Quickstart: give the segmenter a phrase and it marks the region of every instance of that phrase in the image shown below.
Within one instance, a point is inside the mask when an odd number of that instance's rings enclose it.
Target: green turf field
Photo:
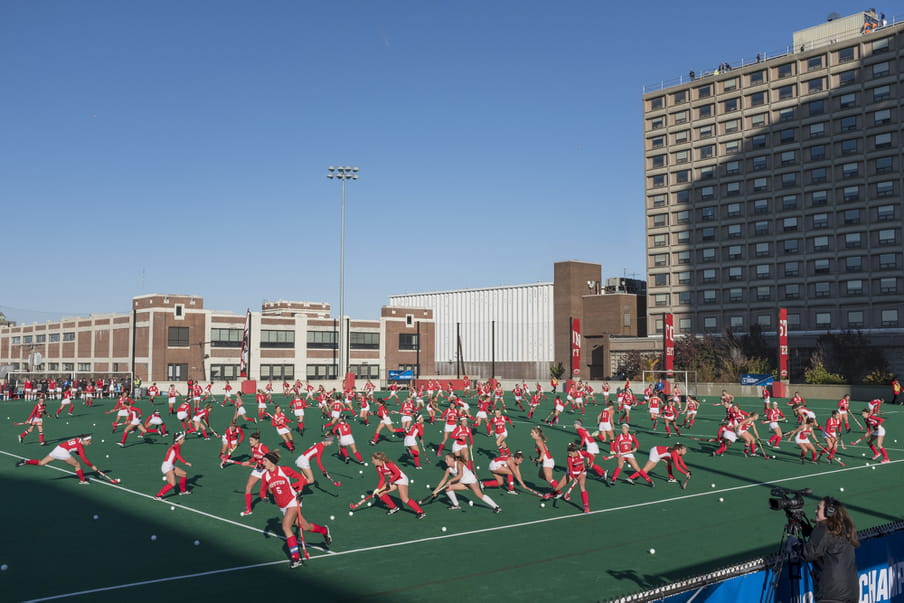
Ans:
[[[904,415],[900,406],[884,408],[891,464],[869,464],[868,450],[862,443],[839,454],[848,466],[801,464],[794,444],[784,443],[773,459],[745,458],[737,444],[722,458],[711,458],[712,444],[677,437],[691,449],[685,458],[694,474],[686,490],[666,482],[662,463],[654,471],[655,488],[622,482],[614,488],[588,479],[592,514],[582,514],[577,489],[570,502],[544,503],[526,492],[512,497],[497,489],[486,490],[504,509],[498,516],[478,501],[467,507],[471,494],[460,494],[464,510],[449,512],[444,496],[424,507],[428,517],[417,521],[409,509],[387,518],[382,507],[364,507],[349,517],[349,505],[375,486],[377,478],[372,466],[344,465],[336,456],[324,456],[326,467],[343,484],[337,489],[324,479],[304,497],[304,517],[331,526],[334,542],[329,552],[321,547],[320,535],[306,536],[312,557],[303,568],[289,569],[276,506],[258,501],[251,517],[241,518],[242,494],[249,470],[238,465],[218,468],[219,441],[190,437],[183,448],[193,495],[152,500],[162,484],[159,466],[170,439],[150,436],[143,442],[132,435],[126,448],[120,449],[110,431],[112,400],[101,400],[91,409],[78,404],[74,416],[45,420],[49,446],[39,448],[35,432],[20,445],[15,438],[33,403],[22,401],[0,402],[0,477],[3,481],[4,534],[0,542],[0,599],[14,601],[77,598],[93,601],[179,600],[245,593],[324,595],[333,600],[510,600],[527,597],[554,597],[563,601],[594,601],[642,590],[775,551],[782,534],[785,514],[767,509],[770,485],[815,490],[805,510],[813,518],[817,496],[833,494],[849,506],[859,529],[903,519],[900,501],[904,492]],[[46,467],[13,467],[16,459],[44,457],[56,442],[85,431],[96,434],[86,453],[101,469],[124,481],[117,487],[98,479],[79,487],[68,466],[57,461]],[[375,448],[367,444],[377,423],[372,418],[370,427],[355,424],[356,440],[366,461],[373,450],[385,451],[391,459],[404,457],[401,439],[384,440]],[[637,408],[633,420],[642,453],[637,456],[642,465],[651,446],[676,442],[650,430],[645,406]],[[399,463],[413,481],[413,497],[425,497],[442,473],[434,462],[419,472],[406,460]],[[560,477],[574,414],[564,413],[561,427],[546,428]],[[533,456],[527,417],[508,401],[514,425],[508,445]],[[693,437],[711,437],[724,411],[703,402]],[[308,408],[305,437],[296,444],[302,450],[319,437],[319,411]],[[493,440],[477,434],[475,450],[484,480]],[[809,403],[822,422],[836,401],[816,400]],[[223,430],[232,412],[216,406],[213,415],[215,428]],[[522,465],[527,483],[544,489],[531,462]],[[279,439],[268,423],[262,426],[263,442],[273,449]],[[440,423],[427,427],[424,440],[435,445],[441,439]],[[759,410],[760,401],[747,398],[739,401],[747,411]],[[598,408],[589,406],[585,422],[592,430]],[[294,455],[282,449],[284,464],[294,468]],[[544,418],[551,405],[547,399],[534,418]],[[179,428],[176,419],[165,415],[171,432]],[[846,443],[860,437],[857,428],[844,439]],[[51,400],[47,408],[54,413],[59,403]],[[147,413],[147,400],[138,404]]]

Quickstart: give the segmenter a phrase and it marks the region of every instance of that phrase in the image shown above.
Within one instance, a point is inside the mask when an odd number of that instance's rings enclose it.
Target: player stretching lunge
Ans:
[[[155,496],[156,499],[162,500],[169,491],[176,487],[178,477],[179,490],[178,495],[188,495],[192,493],[187,488],[187,474],[182,468],[174,466],[176,459],[190,468],[191,463],[185,460],[181,454],[181,448],[184,443],[185,435],[183,432],[179,432],[174,435],[174,440],[173,445],[168,448],[161,466],[161,471],[165,478],[167,483]]]
[[[409,480],[396,464],[390,461],[383,452],[376,452],[371,456],[371,461],[379,475],[379,482],[373,493],[377,497],[388,507],[386,515],[392,515],[400,510],[389,496],[390,492],[397,491],[402,503],[410,507],[416,514],[416,519],[421,519],[427,515],[415,500],[409,498],[408,486]]]
[[[72,453],[76,453],[86,465],[90,466],[93,471],[97,471],[99,469],[87,459],[85,452],[84,447],[91,444],[92,440],[92,436],[84,433],[83,435],[70,439],[56,446],[48,455],[41,459],[21,459],[16,462],[16,467],[20,467],[24,465],[32,465],[43,466],[55,460],[63,461],[74,468],[80,485],[89,483],[85,477],[83,469],[77,459],[72,456]]]
[[[871,410],[865,409],[860,413],[864,419],[869,436],[867,443],[870,449],[874,454],[871,460],[875,460],[882,456],[881,464],[889,462],[889,458],[886,450],[884,447],[884,438],[886,434],[886,430],[882,425],[885,419],[869,412]]]
[[[674,476],[673,467],[689,478],[691,474],[686,465],[682,457],[686,454],[687,450],[686,445],[678,443],[671,447],[661,446],[652,447],[649,453],[649,457],[643,468],[630,476],[629,480],[635,479],[639,476],[648,476],[649,472],[661,461],[665,461],[666,465],[669,483],[674,483],[677,481]]]
[[[37,426],[39,441],[41,446],[46,445],[44,433],[43,420],[43,416],[49,416],[43,394],[38,396],[38,398],[29,416],[24,423],[29,426],[18,436],[19,444],[23,442],[25,437]]]
[[[480,500],[492,508],[494,513],[499,513],[502,509],[489,496],[481,492],[477,483],[477,479],[473,472],[469,469],[462,457],[448,452],[444,458],[447,468],[436,488],[432,491],[432,496],[437,496],[440,491],[444,490],[451,503],[448,509],[458,511],[461,507],[457,498],[456,491],[469,490]]]
[[[609,486],[614,486],[617,482],[618,476],[625,465],[629,465],[645,479],[647,480],[651,487],[654,485],[651,479],[644,473],[642,473],[634,454],[639,448],[639,443],[635,436],[630,433],[630,425],[626,423],[621,425],[621,432],[611,445],[612,449],[616,454],[616,467],[609,482]],[[633,484],[633,479],[629,477],[627,481]]]

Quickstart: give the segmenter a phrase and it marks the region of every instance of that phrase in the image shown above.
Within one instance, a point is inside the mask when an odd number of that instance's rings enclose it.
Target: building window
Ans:
[[[682,190],[675,193],[675,203],[688,203],[690,200],[690,191],[686,190]]]
[[[743,289],[739,287],[734,288],[730,288],[728,291],[728,301],[735,303],[743,301]]]
[[[877,221],[886,221],[894,219],[895,213],[894,205],[885,205],[877,207]]]
[[[893,171],[894,167],[893,157],[888,156],[874,159],[874,172],[877,174],[882,174],[887,173]]]
[[[862,256],[849,256],[845,258],[845,268],[846,272],[860,272],[862,269]]]
[[[699,148],[700,159],[703,160],[712,158],[714,155],[714,149],[715,149],[714,145],[707,145]]]
[[[691,332],[692,323],[690,318],[680,318],[678,323],[679,331],[683,333],[687,333]]]
[[[689,151],[685,150],[677,151],[674,156],[676,164],[680,164],[687,163],[690,159]]]
[[[808,111],[808,115],[812,117],[813,116],[820,115],[825,113],[825,101],[821,99],[816,100],[812,100],[807,103]]]
[[[816,123],[810,124],[808,129],[810,138],[821,137],[825,135],[825,122],[818,122]]]
[[[767,113],[759,113],[751,116],[750,119],[750,124],[751,128],[758,128],[765,127],[767,120]]]
[[[740,140],[732,140],[724,143],[724,151],[725,155],[734,155],[740,151]]]
[[[855,162],[851,162],[842,165],[842,177],[846,179],[854,178],[860,176],[859,169],[859,164]]]
[[[789,188],[797,186],[797,172],[792,172],[790,173],[786,173],[781,175],[781,188]]]
[[[807,63],[807,71],[812,71],[817,70],[823,68],[824,55],[819,55],[808,58]]]
[[[282,364],[260,364],[260,376],[261,380],[286,381],[294,380],[294,365]]]
[[[754,245],[754,253],[755,257],[768,257],[770,254],[770,244],[767,242],[761,242]]]
[[[864,326],[864,315],[863,311],[847,311],[847,322],[849,328],[860,328]]]
[[[707,227],[702,229],[701,234],[701,240],[706,241],[710,241],[715,240],[715,227]]]
[[[741,186],[739,182],[731,182],[726,185],[726,196],[735,196],[740,195],[741,191]]]
[[[815,274],[819,274],[828,273],[830,270],[830,261],[827,259],[817,259],[813,261],[814,271]]]
[[[210,367],[210,377],[211,381],[228,381],[240,379],[240,366],[237,364],[212,364]]]
[[[729,217],[736,217],[741,215],[741,204],[736,202],[732,202],[734,203],[729,203],[726,207],[726,215]]]
[[[324,331],[308,330],[306,337],[306,347],[309,349],[337,349],[338,334],[336,330],[330,331]]]
[[[665,139],[664,136],[657,136],[650,139],[650,145],[652,149],[658,149],[664,147],[665,143]]]
[[[876,149],[887,148],[892,146],[892,134],[889,132],[886,133],[878,134],[874,136],[874,146]]]
[[[871,47],[872,54],[878,54],[889,51],[889,46],[890,38],[884,38],[882,39],[873,41]]]
[[[725,174],[729,176],[736,175],[740,173],[740,160],[732,160],[725,163]]]
[[[418,334],[412,334],[400,333],[399,336],[399,350],[403,350],[410,351],[418,349]]]
[[[738,78],[730,78],[722,82],[723,92],[729,92],[737,89],[738,85]]]
[[[728,134],[729,133],[733,133],[739,131],[740,127],[740,119],[732,119],[724,122],[723,121],[724,133]]]
[[[874,64],[871,66],[872,72],[872,78],[878,78],[883,77],[889,75],[890,71],[890,64],[887,60],[879,63]]]
[[[188,373],[188,363],[172,363],[167,365],[167,381],[179,381],[187,379]]]
[[[879,230],[878,241],[879,245],[891,245],[895,244],[896,240],[896,230],[890,229]]]
[[[784,241],[783,242],[783,251],[785,255],[796,254],[799,252],[799,248],[800,242],[796,239],[789,239]]]
[[[899,322],[898,313],[898,309],[892,309],[888,310],[881,310],[881,327],[897,327]]]
[[[706,104],[698,107],[698,118],[701,119],[712,117],[713,113],[713,104]]]
[[[845,285],[846,295],[861,295],[863,292],[863,281],[859,279],[855,279],[846,281]]]
[[[657,234],[652,236],[653,242],[653,247],[665,247],[668,245],[667,234]]]
[[[665,186],[666,182],[666,177],[662,174],[652,176],[651,181],[651,187],[657,188]]]
[[[698,99],[711,97],[712,93],[712,86],[708,84],[707,85],[701,86],[697,88],[697,97]]]
[[[349,371],[353,373],[357,379],[379,379],[380,375],[380,368],[378,364],[351,364],[349,367]]]
[[[830,297],[830,284],[827,282],[818,282],[814,284],[814,291],[815,297]]]
[[[189,338],[189,327],[168,327],[168,347],[187,347],[190,345]]]
[[[823,183],[827,181],[827,169],[824,167],[820,167],[818,168],[814,168],[810,170],[810,183],[812,184]]]
[[[769,222],[765,221],[757,221],[754,225],[754,235],[761,236],[769,234]]]
[[[664,105],[664,98],[661,96],[650,99],[650,109],[655,110],[662,109]]]
[[[715,248],[704,248],[702,251],[702,261],[707,262],[715,261],[716,257]]]
[[[861,209],[847,209],[843,213],[844,224],[849,225],[853,225],[861,223]]]
[[[743,280],[743,268],[738,266],[728,268],[728,278],[732,281],[736,281]]]
[[[749,105],[752,107],[761,106],[765,104],[766,100],[766,92],[757,92],[748,96],[749,101]]]
[[[807,93],[810,94],[822,91],[824,88],[824,78],[816,78],[806,81]],[[810,113],[811,115],[814,113]]]
[[[675,144],[683,144],[688,142],[689,138],[689,132],[686,130],[674,133],[674,140]]]
[[[784,144],[789,143],[794,141],[796,133],[794,128],[787,128],[779,132],[779,137],[780,143]]]
[[[75,341],[76,337],[75,336],[75,332],[64,332],[63,335],[63,342]]]
[[[59,333],[51,333],[49,336],[49,342],[51,343],[55,343],[60,342],[61,337]]]
[[[885,197],[894,195],[894,181],[884,181],[876,183],[876,197]]]
[[[702,282],[707,283],[716,282],[716,269],[705,269],[702,273]]]
[[[666,206],[666,198],[665,194],[657,194],[650,197],[651,203],[654,208],[660,208]]]
[[[663,168],[666,164],[666,160],[665,162],[666,157],[663,153],[652,157],[651,160],[651,164],[652,168]]]
[[[825,145],[815,145],[808,148],[809,157],[811,161],[815,161],[824,160],[826,157],[826,149]]]
[[[771,327],[772,323],[772,316],[769,314],[762,314],[756,316],[756,324],[762,328],[767,329]]]
[[[663,287],[668,286],[668,273],[661,273],[653,275],[654,286],[659,287]]]
[[[216,328],[212,328],[210,335],[210,343],[211,347],[241,347],[242,341],[243,329]]]
[[[380,347],[380,336],[379,332],[361,332],[351,331],[349,334],[349,345],[350,349],[367,350],[378,350]]]
[[[759,178],[755,178],[753,181],[753,192],[762,192],[768,190],[768,179],[764,177]]]
[[[687,123],[689,119],[689,113],[687,110],[684,110],[673,113],[673,123],[677,125],[680,124]]]
[[[677,305],[690,305],[691,301],[691,293],[688,291],[682,291],[677,294]]]
[[[778,88],[778,100],[785,100],[794,97],[795,89],[794,85],[787,85]]]
[[[336,380],[338,374],[337,365],[333,364],[310,364],[306,366],[306,376],[308,381]]]
[[[879,254],[879,267],[884,270],[893,269],[897,269],[897,258],[896,254],[890,253]]]
[[[818,236],[813,238],[813,247],[814,251],[821,251],[829,249],[829,236]]]
[[[689,284],[691,281],[691,271],[682,271],[677,273],[677,279],[679,284]]]
[[[857,69],[845,71],[838,74],[838,86],[845,86],[854,84],[857,80]]]
[[[690,251],[685,250],[677,252],[677,264],[689,264],[691,260]]]
[[[764,83],[765,79],[765,70],[760,70],[755,72],[748,74],[748,81],[749,85],[756,85]]]
[[[787,63],[780,65],[776,68],[778,78],[784,78],[792,76],[794,74],[793,69],[793,63]]]
[[[796,163],[797,160],[796,155],[796,151],[791,150],[789,151],[785,151],[780,154],[780,165],[785,166],[790,165]]]
[[[717,298],[715,290],[711,289],[703,290],[703,303],[707,304],[711,304],[716,303]]]
[[[880,102],[888,99],[892,96],[891,89],[891,85],[885,85],[881,86],[878,86],[872,89],[872,94],[873,102]]]
[[[789,262],[785,262],[784,267],[784,275],[787,277],[794,277],[799,276],[800,272],[800,263],[796,261]]]
[[[751,166],[754,171],[766,169],[768,167],[768,163],[767,156],[763,155],[761,156],[756,156],[751,159]]]
[[[713,332],[717,331],[718,327],[717,318],[715,317],[704,317],[703,322],[704,330],[707,332]]]
[[[822,190],[824,191],[814,191],[810,193],[810,200],[811,206],[817,207],[826,205],[828,201],[828,191]]]
[[[855,139],[848,140],[842,141],[840,146],[841,154],[844,155],[856,154],[858,151],[858,141]]]
[[[653,263],[654,267],[662,267],[668,265],[668,254],[653,254]]]
[[[262,348],[293,348],[295,341],[295,332],[288,330],[260,330],[260,344]]]
[[[726,232],[728,238],[741,238],[743,234],[742,229],[742,224],[732,224],[727,227],[727,234]]]
[[[690,220],[690,214],[689,210],[683,210],[675,213],[676,219],[675,217],[676,224],[688,224]]]
[[[714,136],[714,127],[711,125],[707,125],[698,128],[697,131],[699,139],[706,139]]]
[[[771,276],[771,272],[770,265],[766,264],[760,264],[755,266],[755,278],[760,280],[769,278]]]
[[[815,229],[828,228],[828,213],[818,213],[812,215],[811,219],[812,223],[812,228]]]
[[[687,101],[687,90],[679,90],[681,91],[674,92],[672,96],[672,100],[673,104],[678,104],[683,103]]]
[[[827,312],[817,312],[815,315],[815,323],[818,328],[829,328],[831,325],[831,313]]]
[[[857,120],[857,116],[849,116],[847,117],[843,117],[840,121],[840,128],[842,132],[857,130],[858,129]]]
[[[897,279],[892,277],[886,278],[880,278],[880,293],[885,294],[892,294],[897,293]],[[861,283],[861,293],[862,291],[862,280]]]
[[[771,298],[771,286],[757,286],[755,292],[756,290],[756,297],[757,301],[769,301]]]
[[[792,283],[784,285],[783,295],[785,299],[799,299],[800,295],[800,285],[797,283]]]
[[[843,194],[843,200],[846,202],[858,201],[860,197],[860,191],[859,186],[848,186],[843,188],[842,192]]]
[[[728,256],[730,260],[740,259],[743,257],[743,253],[741,245],[733,245],[728,247]]]
[[[743,316],[729,316],[729,325],[731,329],[735,330],[739,330],[744,328],[745,321]]]

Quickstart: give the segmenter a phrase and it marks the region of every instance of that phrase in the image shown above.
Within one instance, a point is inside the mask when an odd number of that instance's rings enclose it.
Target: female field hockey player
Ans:
[[[292,453],[295,449],[293,437],[291,431],[288,418],[282,410],[280,406],[276,405],[273,412],[270,416],[272,426],[276,429],[277,433],[282,439],[288,450]]]
[[[423,440],[424,426],[424,419],[423,415],[418,415],[415,421],[405,433],[403,444],[411,455],[417,470],[423,469],[420,462],[420,451],[418,442]],[[429,463],[429,458],[425,455],[425,459]]]
[[[532,460],[540,466],[538,474],[539,477],[549,483],[553,490],[556,490],[558,485],[553,476],[553,470],[555,466],[554,458],[548,449],[546,436],[540,427],[532,427],[529,434],[534,441],[537,456]]]
[[[594,462],[596,455],[600,454],[600,450],[597,441],[583,425],[581,419],[575,419],[574,426],[578,437],[580,441],[580,445],[585,447],[585,451],[582,455],[586,460],[587,464],[601,479],[605,481],[607,472]]]
[[[173,435],[173,444],[168,448],[161,466],[161,470],[167,483],[155,496],[156,499],[163,499],[165,494],[176,487],[178,476],[179,495],[188,495],[192,493],[187,488],[187,474],[182,468],[174,466],[177,460],[189,467],[192,465],[182,457],[181,448],[185,440],[185,433],[179,432]]]
[[[29,426],[18,436],[18,442],[22,443],[25,437],[37,427],[40,445],[46,445],[44,433],[43,416],[50,416],[47,410],[45,399],[43,395],[40,395],[37,400],[30,414],[24,423]]]
[[[817,463],[817,455],[815,447],[810,441],[810,437],[815,438],[815,431],[818,427],[816,420],[808,416],[804,422],[788,434],[788,439],[794,438],[794,442],[801,449],[800,456],[801,463],[804,463],[806,454],[810,453],[812,463]]]
[[[828,462],[831,463],[836,455],[841,431],[841,420],[837,409],[832,411],[830,418],[826,419],[823,430],[825,445],[819,455],[820,460],[824,454],[828,454]]]
[[[860,413],[864,420],[869,436],[867,444],[873,453],[872,460],[877,460],[881,455],[883,459],[880,463],[886,463],[890,461],[886,450],[884,447],[884,439],[886,431],[882,424],[885,419],[871,413],[870,409],[865,409]]]
[[[379,475],[379,481],[373,494],[383,502],[388,508],[386,514],[391,515],[399,511],[399,509],[388,494],[397,490],[401,502],[411,508],[416,514],[416,519],[421,519],[427,515],[415,500],[409,498],[408,478],[395,463],[391,462],[383,452],[375,452],[370,459]]]
[[[315,483],[313,472],[311,466],[312,459],[315,460],[322,474],[332,481],[322,462],[322,457],[326,448],[334,443],[334,436],[327,434],[322,441],[316,443],[304,450],[296,460],[295,464],[301,471],[307,482],[311,484]]]
[[[648,460],[642,469],[631,475],[629,479],[633,480],[640,476],[648,475],[651,470],[661,461],[665,461],[666,465],[669,483],[673,483],[677,481],[674,476],[673,471],[673,467],[686,476],[691,475],[682,457],[687,453],[687,447],[683,444],[679,443],[669,447],[665,446],[654,446],[650,451]]]
[[[245,510],[239,514],[243,517],[252,515],[252,509],[253,497],[252,493],[255,485],[261,478],[264,471],[263,458],[269,451],[267,447],[260,441],[261,435],[258,431],[249,436],[249,444],[251,456],[250,464],[253,468],[246,482],[244,494]]]
[[[599,433],[597,437],[601,442],[605,443],[609,441],[614,441],[615,435],[613,425],[615,417],[614,413],[615,411],[613,402],[606,401],[603,408],[597,416],[598,428]]]
[[[475,496],[489,506],[496,514],[502,510],[489,496],[481,492],[478,485],[476,476],[467,466],[462,456],[451,453],[447,453],[444,458],[447,467],[439,483],[431,494],[435,497],[439,492],[444,490],[451,503],[448,509],[457,510],[461,509],[457,496],[456,491],[470,490]]]
[[[637,439],[630,431],[630,425],[626,423],[621,425],[621,432],[611,445],[613,451],[616,455],[616,467],[609,482],[610,487],[616,485],[618,476],[625,465],[629,466],[637,472],[641,471],[640,467],[634,455],[639,448],[639,443]],[[647,475],[646,479],[651,486],[655,485]],[[633,483],[632,479],[628,477],[627,482]]]
[[[244,440],[245,436],[244,431],[233,420],[226,429],[221,439],[221,447],[219,457],[221,461],[220,468],[224,468],[226,463],[238,447]]]
[[[36,459],[21,459],[16,462],[16,467],[20,467],[24,465],[32,465],[43,466],[55,460],[60,460],[73,467],[79,480],[79,484],[87,484],[89,483],[85,477],[83,469],[77,459],[71,455],[74,453],[79,456],[84,463],[90,467],[93,471],[97,471],[98,468],[87,459],[84,448],[92,443],[92,436],[88,434],[84,434],[59,444],[46,456],[40,460]]]
[[[333,435],[338,436],[340,449],[339,450],[340,455],[346,464],[350,463],[349,448],[359,464],[363,464],[363,458],[356,446],[352,431],[352,426],[348,422],[344,415],[340,415],[335,426],[331,430]]]
[[[323,535],[325,545],[329,546],[333,541],[328,527],[308,522],[301,513],[301,504],[297,498],[297,493],[304,484],[304,478],[293,470],[287,467],[279,466],[279,454],[275,450],[265,454],[262,460],[264,469],[261,479],[261,485],[259,495],[260,499],[266,499],[268,494],[272,495],[275,504],[279,507],[283,517],[281,525],[285,536],[291,559],[290,567],[295,568],[302,564],[298,543],[298,539],[295,535],[294,528],[298,526],[300,531],[308,531]],[[293,479],[302,483],[292,483]]]
[[[510,454],[508,449],[503,449],[490,461],[488,469],[495,478],[494,479],[482,481],[483,487],[500,487],[507,486],[506,494],[518,495],[514,488],[514,481],[517,480],[520,486],[525,490],[539,496],[539,493],[526,485],[523,480],[520,470],[520,466],[523,462],[524,458],[523,452],[519,450],[512,454]]]

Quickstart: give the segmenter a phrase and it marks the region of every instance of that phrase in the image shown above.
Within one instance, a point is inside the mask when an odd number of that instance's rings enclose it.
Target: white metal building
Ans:
[[[433,310],[435,322],[435,355],[437,371],[443,374],[456,374],[458,367],[458,334],[461,338],[461,354],[465,372],[472,376],[490,377],[493,368],[497,377],[520,379],[546,378],[550,364],[554,358],[554,333],[553,282],[533,284],[396,295],[390,296],[390,306],[429,308]]]

